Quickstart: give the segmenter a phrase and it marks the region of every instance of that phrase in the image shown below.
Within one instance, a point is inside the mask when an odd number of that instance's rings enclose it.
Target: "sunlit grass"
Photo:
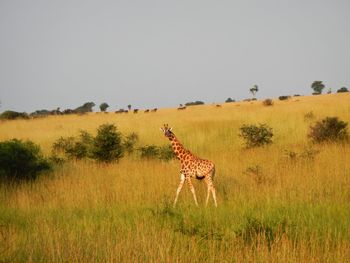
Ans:
[[[264,107],[260,101],[223,104],[221,108],[210,105],[190,107],[184,111],[173,109],[161,109],[156,113],[121,114],[91,114],[83,116],[54,116],[42,119],[1,122],[0,140],[15,138],[32,140],[40,145],[46,154],[50,154],[52,143],[61,136],[77,135],[81,129],[95,134],[97,126],[106,123],[114,123],[124,135],[135,131],[139,136],[141,145],[149,144],[164,145],[169,143],[159,130],[163,123],[168,123],[185,146],[194,153],[215,162],[217,167],[216,184],[219,208],[215,209],[211,200],[209,207],[204,206],[206,188],[203,182],[194,182],[200,207],[195,207],[190,191],[185,187],[179,198],[178,205],[174,210],[171,206],[179,180],[179,165],[177,161],[163,162],[156,160],[141,160],[136,154],[123,158],[119,163],[103,165],[88,161],[70,162],[35,182],[10,187],[4,184],[0,185],[0,260],[6,261],[53,262],[86,262],[97,261],[106,262],[247,262],[251,261],[276,262],[347,262],[350,257],[350,144],[311,145],[307,139],[308,127],[312,122],[327,116],[336,116],[350,123],[350,94],[329,95],[306,97],[295,97],[288,101],[274,101],[274,106]],[[238,135],[240,125],[250,123],[266,123],[274,129],[273,144],[264,148],[245,149],[242,140]],[[304,115],[312,110],[315,120],[305,120]],[[259,175],[249,172],[248,168],[259,166]],[[287,154],[292,150],[298,157],[294,159]]]

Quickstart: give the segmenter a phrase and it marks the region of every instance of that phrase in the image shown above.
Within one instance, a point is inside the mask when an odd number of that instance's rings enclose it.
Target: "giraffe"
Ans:
[[[179,160],[181,164],[180,177],[180,182],[176,192],[176,195],[173,206],[175,207],[178,199],[179,194],[185,182],[187,182],[191,192],[192,192],[195,204],[198,206],[198,204],[194,188],[191,179],[194,178],[200,180],[204,179],[207,185],[207,189],[206,206],[208,203],[211,191],[213,197],[215,206],[217,207],[216,192],[215,188],[213,184],[213,178],[215,174],[215,166],[213,162],[206,160],[197,157],[188,150],[186,150],[174,134],[167,124],[163,124],[165,125],[161,129],[164,134],[171,142],[172,148],[176,156]]]

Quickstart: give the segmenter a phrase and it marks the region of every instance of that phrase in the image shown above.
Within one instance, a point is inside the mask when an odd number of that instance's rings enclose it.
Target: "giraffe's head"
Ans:
[[[172,128],[167,125],[169,124],[164,124],[164,127],[160,128],[162,132],[163,132],[166,137],[170,138],[175,135],[173,133],[172,131]]]

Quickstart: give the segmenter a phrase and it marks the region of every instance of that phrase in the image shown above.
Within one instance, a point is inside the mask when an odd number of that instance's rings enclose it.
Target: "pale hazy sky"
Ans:
[[[275,97],[282,95],[311,93],[310,84],[315,80],[321,80],[334,91],[343,86],[350,87],[350,0],[289,0],[224,1],[186,0],[180,1],[154,0],[126,1],[46,0],[0,0],[0,99],[2,103],[1,110],[33,111],[39,109],[74,108],[88,101],[97,103],[107,102],[112,110],[131,104],[137,108],[160,107],[172,107],[192,100],[202,100],[208,103],[224,101],[228,97],[239,99],[250,97],[249,90],[256,83],[259,87],[258,98]]]

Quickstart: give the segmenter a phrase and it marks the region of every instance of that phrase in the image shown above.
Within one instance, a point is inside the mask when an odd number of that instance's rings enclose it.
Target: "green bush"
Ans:
[[[99,161],[109,163],[107,162],[117,161],[123,157],[122,135],[113,124],[104,124],[99,126],[97,135],[94,139],[93,144],[92,157]]]
[[[348,134],[347,127],[347,123],[338,119],[337,117],[327,117],[321,121],[317,121],[315,125],[310,127],[310,130],[308,136],[313,142],[317,143],[328,142],[332,142],[347,141],[349,137]]]
[[[49,161],[43,157],[39,146],[30,141],[23,142],[20,140],[15,139],[7,141],[0,142],[0,178],[6,180],[10,181],[31,180],[36,179],[39,173],[50,169],[51,165]]]
[[[158,159],[164,161],[168,161],[175,158],[176,157],[170,145],[163,146],[147,145],[143,147],[138,148],[141,154],[141,158],[152,159]]]
[[[135,145],[139,139],[138,135],[136,133],[132,133],[125,137],[125,139],[123,141],[123,147],[125,151],[129,154],[130,154],[134,151],[135,147]]]
[[[147,146],[140,147],[139,150],[141,154],[141,158],[152,159],[152,158],[154,159],[158,158],[159,154],[159,148],[157,146],[153,145],[145,145]]]
[[[239,136],[243,138],[245,141],[245,143],[248,148],[252,147],[256,147],[266,145],[272,143],[272,139],[273,135],[272,128],[265,124],[259,124],[259,126],[257,125],[244,125],[240,128],[240,132]]]
[[[159,154],[158,158],[161,160],[166,161],[168,161],[175,158],[176,157],[174,152],[171,146],[172,145],[165,145],[167,146],[162,146],[158,148],[159,150]]]
[[[111,162],[122,158],[124,150],[125,145],[122,144],[122,135],[118,132],[116,127],[112,124],[104,124],[99,126],[96,137],[94,137],[85,131],[81,131],[78,138],[74,137],[62,137],[57,140],[53,145],[53,153],[55,156],[59,153],[63,153],[68,159],[76,159],[91,158],[101,162]],[[138,135],[134,134],[127,138],[127,144],[128,150],[130,150],[133,145],[131,145],[137,136]]]
[[[24,112],[19,112],[13,111],[7,110],[9,111],[5,111],[0,115],[0,119],[4,120],[8,120],[23,119],[29,119],[29,118],[28,114]]]
[[[69,159],[82,159],[91,156],[91,150],[93,142],[93,138],[90,134],[85,131],[81,131],[79,137],[80,138],[70,137],[65,137],[67,138],[62,137],[57,140],[53,145],[53,153],[56,154],[61,152],[65,154]]]

